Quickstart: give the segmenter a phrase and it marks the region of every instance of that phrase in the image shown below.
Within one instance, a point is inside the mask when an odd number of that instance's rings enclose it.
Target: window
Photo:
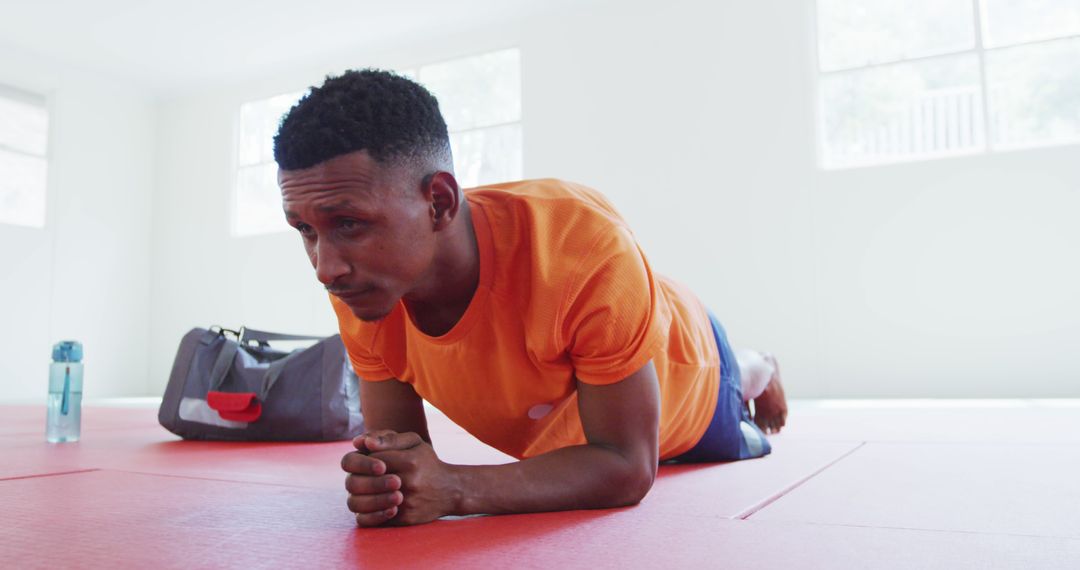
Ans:
[[[40,228],[44,227],[46,218],[46,194],[48,134],[48,113],[44,97],[23,92],[9,88],[0,87],[0,223]]]
[[[462,187],[472,187],[486,184],[521,179],[523,170],[522,154],[520,52],[516,48],[419,67],[417,79],[437,97],[450,135],[456,177]]]
[[[437,97],[450,135],[456,177],[463,188],[522,178],[521,86],[519,49],[501,51],[421,66],[416,69],[398,70],[400,74],[423,84]],[[238,144],[238,162],[234,210],[234,234],[251,235],[289,230],[281,212],[281,200],[276,181],[277,168],[273,160],[273,138],[281,118],[304,93],[291,93],[241,105]]]
[[[285,220],[282,212],[281,197],[277,182],[277,167],[273,157],[273,139],[282,117],[305,93],[297,92],[277,96],[241,105],[239,123],[236,186],[234,197],[234,234],[242,236],[286,231],[290,229]]]
[[[817,0],[822,160],[824,168],[845,168],[1037,146],[1080,142],[1080,0]]]

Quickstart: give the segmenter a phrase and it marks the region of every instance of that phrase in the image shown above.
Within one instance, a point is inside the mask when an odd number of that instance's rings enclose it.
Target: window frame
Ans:
[[[7,84],[0,84],[0,98],[41,108],[45,112],[46,118],[44,150],[41,154],[0,143],[0,152],[6,153],[18,156],[40,159],[45,161],[45,182],[41,189],[44,206],[41,219],[39,224],[30,225],[0,220],[0,226],[13,227],[28,229],[44,230],[49,227],[51,218],[49,205],[51,201],[52,162],[54,122],[52,104],[52,98],[45,94],[24,89]]]
[[[973,45],[968,49],[922,54],[916,56],[885,59],[855,66],[846,66],[824,69],[822,63],[822,41],[820,25],[820,0],[814,0],[811,10],[811,42],[813,47],[815,72],[817,166],[820,170],[831,171],[887,166],[907,163],[1030,149],[1063,146],[1080,143],[1080,133],[1066,139],[1020,143],[1000,143],[995,141],[995,134],[992,128],[992,115],[993,101],[988,87],[987,70],[987,53],[1035,45],[1044,45],[1056,42],[1080,40],[1080,32],[1069,34],[1059,34],[1035,40],[1027,40],[987,47],[985,43],[985,31],[988,24],[985,5],[986,0],[968,0],[972,3]],[[823,78],[861,72],[869,70],[961,56],[974,55],[978,62],[978,98],[981,108],[981,126],[982,144],[977,148],[932,154],[844,163],[830,157],[826,125],[826,108]]]
[[[268,159],[244,164],[242,148],[244,127],[243,118],[243,109],[245,105],[263,103],[281,97],[295,95],[298,100],[307,94],[311,88],[304,89],[286,91],[267,96],[240,102],[235,108],[233,126],[233,157],[232,180],[229,207],[229,232],[231,237],[238,238],[248,238],[288,233],[291,228],[282,220],[282,227],[275,230],[266,230],[240,233],[240,183],[242,171],[254,171],[272,164],[276,164],[272,154]]]
[[[411,79],[423,85],[423,68],[450,63],[507,51],[515,51],[518,66],[519,82],[521,75],[521,49],[517,46],[510,46],[433,61],[398,70],[398,73],[408,73]],[[520,126],[522,147],[520,159],[522,172],[524,176],[525,164],[524,142],[525,138],[523,125],[524,105],[519,100],[519,113],[517,119],[513,121],[504,121],[461,129],[454,130],[447,126],[448,138],[452,141],[455,135],[459,135],[494,130],[505,127],[516,125]]]

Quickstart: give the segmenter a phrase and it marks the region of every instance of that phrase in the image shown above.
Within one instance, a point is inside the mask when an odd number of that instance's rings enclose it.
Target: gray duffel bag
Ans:
[[[161,426],[186,439],[262,441],[329,441],[350,439],[364,431],[358,393],[358,379],[351,367],[338,334],[327,338],[273,333],[244,328],[237,331],[212,327],[193,329],[182,338],[158,415]],[[286,351],[272,348],[269,341],[293,341],[319,340],[308,348]]]

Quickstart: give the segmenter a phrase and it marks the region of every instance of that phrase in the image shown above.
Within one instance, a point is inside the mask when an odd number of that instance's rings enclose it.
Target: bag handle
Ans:
[[[248,341],[254,341],[264,344],[269,340],[321,340],[326,337],[303,335],[296,335],[268,332],[243,327],[237,332],[238,342],[226,342],[218,356],[212,369],[209,391],[217,391],[224,382],[234,361],[240,345]],[[270,390],[279,378],[289,360],[300,351],[297,351],[273,362],[268,366],[258,398],[263,402]]]

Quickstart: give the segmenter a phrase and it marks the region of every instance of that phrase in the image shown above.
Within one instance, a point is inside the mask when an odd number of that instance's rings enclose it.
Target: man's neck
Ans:
[[[480,265],[480,255],[471,213],[468,203],[463,200],[459,214],[454,221],[446,239],[441,242],[434,264],[430,293],[405,297],[404,302],[416,328],[430,336],[442,336],[451,330],[463,316],[471,302],[479,285]]]

